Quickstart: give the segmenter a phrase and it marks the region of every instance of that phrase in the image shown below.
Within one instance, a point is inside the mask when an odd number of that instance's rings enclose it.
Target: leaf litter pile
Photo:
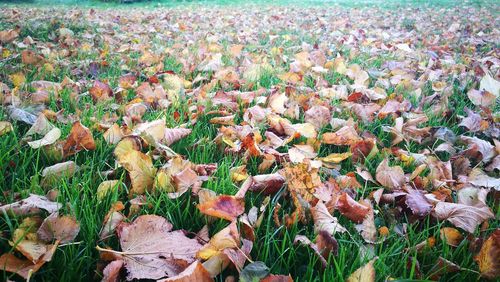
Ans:
[[[474,280],[500,277],[499,180],[500,160],[500,72],[498,19],[487,9],[465,7],[444,9],[410,8],[394,10],[374,9],[251,7],[127,10],[1,8],[0,115],[1,254],[0,265],[4,279],[125,281],[139,279],[170,281],[298,281],[313,280],[382,281],[387,279]]]

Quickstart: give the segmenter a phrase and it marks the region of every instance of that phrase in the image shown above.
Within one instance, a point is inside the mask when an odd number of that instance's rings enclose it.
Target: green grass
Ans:
[[[97,187],[104,179],[99,173],[114,168],[113,146],[106,143],[100,133],[92,130],[97,147],[95,151],[83,151],[71,157],[81,168],[72,179],[62,178],[53,188],[59,190],[57,201],[65,204],[61,212],[75,216],[80,223],[81,229],[75,243],[59,247],[52,260],[33,276],[33,281],[89,281],[101,279],[95,268],[100,264],[99,253],[94,247],[107,245],[118,251],[119,245],[116,239],[100,243],[98,236],[104,217],[114,202],[127,200],[127,190],[119,189],[110,194],[100,203],[95,196]],[[328,260],[330,267],[323,269],[312,251],[304,247],[293,244],[295,236],[299,234],[314,238],[313,225],[298,224],[288,229],[275,226],[273,219],[273,210],[278,202],[283,206],[280,215],[291,212],[293,208],[288,197],[281,192],[272,197],[261,226],[255,230],[256,238],[251,256],[254,261],[264,261],[274,274],[291,274],[295,281],[343,281],[353,272],[368,261],[372,256],[362,257],[359,250],[366,244],[356,231],[352,222],[336,213],[340,223],[349,230],[350,234],[335,234],[339,246],[338,256],[331,256]],[[430,280],[430,271],[439,256],[459,264],[463,271],[442,275],[442,281],[474,281],[478,279],[477,266],[470,251],[468,241],[464,240],[458,247],[452,248],[440,240],[432,247],[418,253],[410,250],[417,244],[431,237],[439,238],[439,229],[448,223],[438,222],[429,217],[417,222],[400,214],[392,205],[377,206],[376,225],[389,227],[391,232],[384,242],[373,246],[373,255],[378,257],[375,266],[378,282],[388,278],[395,278],[401,281]],[[22,199],[30,193],[43,194],[48,190],[40,184],[42,169],[58,162],[44,155],[41,150],[30,149],[21,139],[30,127],[20,123],[14,123],[14,131],[0,137],[0,186],[5,193],[0,196],[0,203],[9,203],[14,201],[13,195],[19,192]],[[228,154],[213,141],[218,131],[218,126],[210,124],[206,116],[201,118],[194,124],[190,135],[172,146],[173,150],[195,163],[218,163],[218,171],[202,186],[221,194],[233,194],[239,189],[230,178],[229,168],[244,164],[241,156]],[[141,209],[140,214],[156,214],[167,218],[175,228],[196,232],[208,223],[211,236],[226,226],[228,222],[220,220],[211,223],[196,209],[197,199],[188,193],[175,200],[170,199],[164,194],[148,194],[149,205]],[[69,92],[63,92],[58,100],[54,98],[48,103],[48,108],[55,112],[63,109],[65,116],[78,113],[83,124],[92,129],[94,118],[99,120],[109,111],[110,103],[94,105],[88,95],[76,100],[72,99]],[[451,117],[431,116],[428,122],[421,126],[444,126],[459,134],[456,118],[464,113],[464,107],[473,107],[465,97],[468,89],[460,89],[457,84],[450,99]],[[82,52],[74,57],[71,66],[57,68],[53,74],[42,74],[32,67],[21,65],[19,59],[13,67],[26,71],[27,82],[42,79],[59,81],[66,76],[75,79],[80,78],[71,73],[71,67],[86,59],[98,59],[98,52],[92,51],[88,54]],[[124,64],[133,69],[137,66],[137,56],[129,54],[130,60],[125,61],[119,56],[109,55],[106,59],[109,65],[99,73],[98,78],[107,80],[115,88]],[[163,111],[150,111],[144,116],[144,120],[165,119],[169,128],[188,122],[190,118],[178,120],[173,118],[175,112],[182,114],[189,112],[185,100]],[[12,233],[20,223],[19,219],[2,214],[0,221],[0,249],[2,253],[12,251],[8,241]],[[390,135],[382,130],[383,125],[394,125],[391,117],[364,124],[359,120],[360,130],[373,133],[386,147],[390,147]],[[23,24],[22,35],[43,41],[50,41],[50,35],[60,25],[38,25],[28,22]],[[371,59],[368,53],[362,53],[349,61],[360,64],[364,69],[380,68],[383,63],[391,58],[385,55]],[[275,73],[265,71],[249,91],[283,84]],[[166,56],[163,61],[165,70],[170,70],[192,80],[199,73],[184,73],[182,66],[174,56]],[[349,83],[347,76],[330,71],[323,76],[329,85]],[[246,199],[247,212],[252,205],[259,206],[264,199],[262,195],[249,193]],[[76,34],[95,29],[90,24],[73,22],[68,25]],[[349,148],[323,145],[320,150],[321,157],[336,152],[345,152]],[[358,198],[366,198],[380,186],[369,182],[358,194]],[[374,176],[377,165],[384,157],[380,154],[364,163]],[[340,173],[344,174],[354,170],[354,165],[344,161]],[[258,42],[257,50],[268,50],[274,45],[267,41]],[[70,124],[56,123],[65,137],[71,129]],[[248,165],[249,171],[255,175],[259,160],[251,160]],[[118,168],[115,178],[125,182],[127,172]],[[236,274],[235,270],[227,269],[216,281],[224,281],[225,277]],[[316,89],[314,77],[304,77],[306,86]],[[428,146],[413,143],[408,145],[413,153]],[[423,277],[417,277],[413,258],[417,257]],[[407,224],[407,233],[404,237],[395,232],[403,224]],[[487,230],[487,234],[499,227],[497,220],[492,220]],[[3,79],[13,72],[8,68],[0,68],[0,75]],[[15,275],[2,272],[0,276],[3,280],[16,279]],[[0,120],[7,120],[6,109],[0,106]],[[392,89],[397,95],[410,96],[404,89]],[[449,1],[431,1],[431,5],[451,5]],[[11,27],[14,23],[0,22],[3,28]],[[469,1],[470,5],[482,5],[483,1]],[[228,1],[213,1],[217,4],[235,4]],[[414,167],[403,167],[406,173],[411,173]],[[411,5],[423,5],[423,1],[412,1]],[[358,1],[359,6],[366,2],[380,4],[376,1]],[[392,1],[397,5],[407,4],[407,1]],[[343,112],[342,117],[356,117],[352,114]],[[341,5],[351,5],[344,1],[333,1]],[[272,62],[273,69],[283,67]],[[133,5],[148,7],[151,3]],[[404,142],[397,146],[407,149]],[[156,161],[156,167],[162,166],[161,161]],[[306,1],[317,5],[321,1]],[[302,113],[297,123],[304,121]],[[405,22],[404,26],[411,26],[411,22]],[[236,114],[241,119],[243,111]],[[330,128],[326,127],[322,130],[327,133]],[[494,211],[499,216],[498,206]]]

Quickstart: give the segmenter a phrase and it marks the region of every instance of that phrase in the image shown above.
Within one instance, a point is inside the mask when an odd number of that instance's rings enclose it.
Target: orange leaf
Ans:
[[[244,199],[233,197],[235,196],[224,195],[220,195],[203,203],[198,205],[198,209],[204,214],[216,217],[225,219],[229,221],[233,221],[234,220],[245,211],[244,206]]]
[[[478,263],[481,276],[491,279],[499,278],[500,276],[500,229],[496,229],[491,235],[484,243],[480,251],[477,256],[473,259]]]
[[[77,120],[73,125],[69,135],[63,147],[64,156],[69,156],[74,154],[83,149],[88,150],[95,150],[96,146],[91,132],[88,128],[83,125]]]

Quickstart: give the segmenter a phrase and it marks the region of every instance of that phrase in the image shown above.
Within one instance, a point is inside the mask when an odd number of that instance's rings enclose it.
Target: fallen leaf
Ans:
[[[311,212],[314,222],[314,229],[316,233],[323,231],[327,232],[327,233],[332,235],[338,232],[343,233],[347,231],[344,227],[339,224],[337,218],[332,216],[328,211],[327,207],[322,202],[318,202],[312,209],[311,207]]]
[[[346,281],[349,282],[371,282],[375,281],[375,270],[373,266],[375,259],[370,261],[366,264],[358,269],[348,277]]]
[[[187,238],[182,231],[172,231],[172,225],[165,219],[159,216],[153,215],[143,215],[138,217],[131,223],[123,223],[118,226],[117,232],[122,250],[120,255],[128,271],[127,280],[140,279],[158,279],[175,276],[182,272],[189,264],[195,261],[195,254],[202,246],[194,239]]]
[[[423,217],[429,214],[431,211],[433,207],[427,200],[427,199],[424,194],[420,191],[415,189],[409,189],[408,193],[405,197],[405,202],[408,207],[409,207],[413,214],[419,217]]]
[[[155,175],[157,170],[154,167],[150,156],[138,151],[132,149],[127,153],[126,153],[120,158],[119,162],[129,173],[130,178],[132,187],[129,192],[129,196],[138,195],[144,194],[148,189],[152,189],[154,183]]]
[[[96,148],[95,142],[92,135],[91,131],[86,127],[82,125],[79,121],[74,122],[70,133],[63,146],[63,150],[66,157],[74,154],[81,150],[95,150]]]
[[[392,191],[402,187],[406,181],[403,169],[401,167],[397,166],[390,167],[388,159],[384,159],[379,165],[376,170],[376,180],[383,186],[387,188]]]
[[[490,236],[483,244],[478,254],[473,259],[478,263],[480,272],[482,276],[488,279],[497,279],[500,275],[500,260],[498,259],[500,256],[500,229],[496,229]]]
[[[13,130],[12,124],[10,122],[4,121],[0,121],[0,136],[1,136]]]
[[[354,222],[359,223],[363,222],[363,221],[370,211],[370,208],[357,202],[353,199],[344,191],[339,197],[337,202],[336,207],[341,213],[344,217],[345,216]]]
[[[457,229],[449,227],[444,227],[440,229],[440,236],[441,240],[445,241],[448,245],[456,247],[463,241],[463,237],[462,235]]]
[[[198,208],[201,213],[212,216],[225,219],[229,221],[233,221],[240,215],[244,213],[244,199],[232,196],[226,195],[220,195],[206,202],[198,204]]]
[[[45,210],[49,213],[53,213],[58,211],[62,206],[62,204],[56,202],[50,201],[47,197],[33,194],[31,193],[29,197],[20,201],[5,205],[0,207],[0,211],[3,213],[12,214],[20,216],[39,213],[41,209]]]
[[[61,134],[61,130],[58,128],[53,128],[41,139],[39,140],[28,142],[28,144],[31,148],[36,149],[37,149],[44,146],[53,144],[54,143],[60,138]]]
[[[478,225],[484,221],[490,218],[494,218],[494,215],[491,211],[487,206],[480,207],[468,206],[462,204],[458,204],[445,202],[438,202],[434,208],[432,215],[440,220],[447,220],[454,225],[470,233],[474,233]]]
[[[183,271],[176,276],[162,280],[158,280],[164,282],[189,282],[193,281],[206,282],[215,281],[211,278],[210,274],[203,266],[199,261],[195,261]]]
[[[57,213],[53,213],[45,219],[40,227],[37,232],[38,237],[42,240],[46,242],[51,242],[57,240],[62,244],[70,243],[75,239],[78,234],[80,230],[80,225],[75,218],[67,215],[59,217]]]
[[[116,260],[111,262],[104,268],[103,273],[103,277],[101,281],[104,282],[118,282],[119,280],[120,271],[122,268],[124,263],[123,260]]]
[[[93,85],[89,90],[89,92],[94,102],[98,102],[105,101],[112,99],[113,95],[113,91],[109,85],[101,81],[97,80],[95,80]]]
[[[323,134],[321,139],[323,143],[327,144],[338,145],[352,145],[356,143],[361,140],[361,139],[356,131],[353,127],[349,126],[345,126],[333,133],[328,132]]]
[[[169,146],[174,143],[189,135],[192,131],[191,129],[183,128],[166,128],[165,130],[164,137],[164,141],[165,145]]]

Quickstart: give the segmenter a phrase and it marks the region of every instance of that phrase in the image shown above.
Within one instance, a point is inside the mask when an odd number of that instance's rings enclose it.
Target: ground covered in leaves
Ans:
[[[149,279],[167,281],[344,281],[380,281],[398,279],[471,281],[479,279],[498,279],[500,272],[499,188],[500,152],[500,75],[498,6],[478,7],[463,6],[446,8],[418,7],[403,8],[275,7],[261,6],[155,9],[63,9],[2,7],[0,18],[1,57],[0,62],[0,233],[0,264],[2,280],[71,281]]]

